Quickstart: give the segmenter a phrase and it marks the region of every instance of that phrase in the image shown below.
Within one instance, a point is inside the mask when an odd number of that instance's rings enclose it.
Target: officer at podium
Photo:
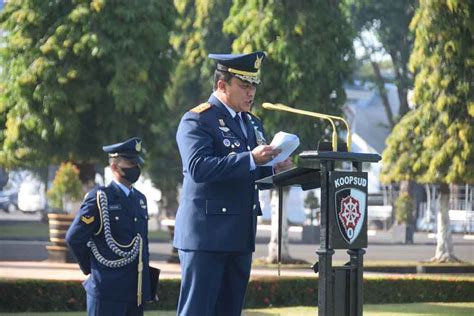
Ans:
[[[77,258],[81,269],[86,275],[90,275],[83,284],[87,293],[87,309],[88,315],[106,316],[125,315],[143,315],[143,302],[151,300],[148,241],[147,235],[148,223],[147,202],[145,196],[132,186],[139,178],[144,159],[140,156],[143,145],[141,139],[134,137],[124,142],[102,147],[109,157],[109,163],[113,176],[113,180],[107,187],[100,187],[88,193],[66,236],[66,241]]]
[[[272,167],[263,166],[280,152],[267,145],[262,122],[250,112],[258,85],[260,84],[259,69],[265,57],[265,52],[256,52],[248,54],[210,54],[209,57],[218,63],[214,75],[214,91],[207,102],[194,107],[182,117],[177,133],[177,141],[182,161],[184,178],[180,201],[175,223],[174,246],[178,249],[182,272],[181,287],[177,315],[240,315],[242,308],[251,268],[252,253],[255,249],[255,243],[257,216],[261,214],[256,180],[289,168],[291,164],[288,160]]]

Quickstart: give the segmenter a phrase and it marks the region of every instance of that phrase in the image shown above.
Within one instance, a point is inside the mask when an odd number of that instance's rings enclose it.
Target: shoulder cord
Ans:
[[[91,248],[92,253],[98,262],[103,265],[110,268],[117,268],[125,266],[129,264],[139,257],[138,267],[137,294],[137,306],[140,306],[142,302],[142,293],[143,249],[143,241],[141,236],[138,232],[137,234],[128,245],[122,245],[116,241],[114,239],[111,232],[107,196],[102,190],[97,190],[97,201],[100,217],[100,225],[99,230],[94,234],[97,235],[101,232],[103,226],[105,240],[108,246],[114,253],[122,258],[115,260],[109,260],[104,258],[100,253],[96,245],[92,239],[86,245]],[[131,251],[122,251],[119,247],[125,248],[132,247]]]
[[[99,252],[95,243],[92,239],[87,243],[98,262],[110,268],[116,268],[125,266],[135,260],[140,251],[140,245],[142,241],[140,234],[137,234],[128,245],[122,245],[116,241],[114,239],[111,232],[107,198],[106,194],[101,190],[97,190],[97,204],[98,204],[101,221],[99,231],[95,235],[99,234],[103,225],[103,228],[105,240],[108,246],[114,253],[122,258],[115,260],[109,260],[104,258]],[[132,247],[131,251],[122,251],[119,247],[125,248]]]

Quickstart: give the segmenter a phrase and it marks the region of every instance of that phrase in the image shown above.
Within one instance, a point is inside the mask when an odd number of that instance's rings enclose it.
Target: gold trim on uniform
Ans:
[[[201,113],[211,108],[211,104],[209,103],[203,103],[199,105],[190,110],[192,112],[197,113]]]
[[[258,76],[258,72],[249,72],[236,69],[232,68],[228,68],[227,71],[231,73],[237,74],[250,77],[256,77]]]
[[[249,76],[237,74],[234,74],[234,76],[241,80],[246,81],[252,84],[259,85],[261,82],[260,78],[257,76]]]
[[[94,216],[81,216],[81,221],[88,225],[89,224],[91,224],[95,220]]]

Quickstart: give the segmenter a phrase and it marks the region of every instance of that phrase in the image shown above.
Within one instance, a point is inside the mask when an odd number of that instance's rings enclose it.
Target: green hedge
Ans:
[[[364,301],[371,304],[392,303],[435,302],[474,302],[474,278],[407,277],[403,276],[392,277],[364,278]],[[85,293],[80,282],[64,281],[11,280],[0,280],[0,312],[12,312],[71,311],[85,310]],[[246,299],[246,308],[274,306],[315,306],[317,301],[317,278],[286,277],[276,278],[253,278],[248,287]],[[147,304],[147,309],[153,309],[172,310],[176,308],[179,292],[180,279],[165,279],[160,282],[160,301],[152,304]]]
[[[404,266],[396,265],[386,265],[376,265],[370,266],[364,265],[364,271],[367,272],[396,273],[405,274],[409,273],[412,274],[422,273],[431,274],[470,274],[474,273],[474,265],[470,264],[437,264],[435,265],[431,264],[403,265]]]
[[[385,278],[376,278],[364,280],[364,302],[370,304],[387,304],[425,302],[474,302],[474,279],[458,279],[456,278],[450,279],[435,277],[430,278],[424,277],[389,277]]]

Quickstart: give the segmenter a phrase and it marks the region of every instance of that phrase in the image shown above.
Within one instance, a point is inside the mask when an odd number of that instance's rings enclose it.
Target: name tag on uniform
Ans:
[[[119,204],[115,204],[113,205],[109,205],[109,210],[113,211],[114,210],[121,210],[122,208],[123,207]]]

